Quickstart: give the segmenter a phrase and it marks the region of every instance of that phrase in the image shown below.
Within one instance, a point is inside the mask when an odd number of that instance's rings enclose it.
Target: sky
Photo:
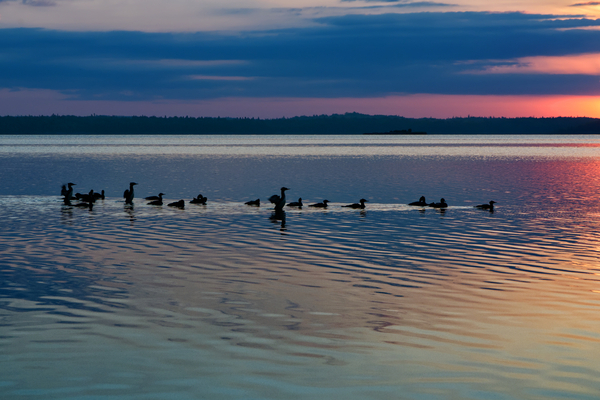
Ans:
[[[600,118],[600,2],[564,0],[487,1],[335,0],[0,0],[0,115],[128,115],[252,117],[272,118],[352,112],[434,118],[477,116],[512,117],[586,116]]]

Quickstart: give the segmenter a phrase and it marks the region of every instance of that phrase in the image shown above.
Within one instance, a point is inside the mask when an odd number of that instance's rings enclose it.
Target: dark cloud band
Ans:
[[[112,100],[209,99],[224,97],[371,97],[405,93],[478,94],[600,94],[600,83],[597,76],[579,74],[517,73],[471,73],[492,70],[495,65],[504,66],[520,58],[540,56],[562,56],[600,52],[600,31],[586,28],[600,26],[600,20],[516,13],[409,13],[405,14],[353,15],[317,19],[312,27],[243,33],[238,35],[211,33],[151,33],[120,31],[110,32],[71,32],[37,29],[0,29],[0,88],[28,88],[57,90],[82,99]]]

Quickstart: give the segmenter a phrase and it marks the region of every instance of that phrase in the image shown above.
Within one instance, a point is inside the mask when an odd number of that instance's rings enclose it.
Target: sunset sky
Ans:
[[[351,112],[419,117],[486,116],[586,116],[600,118],[600,2],[579,2],[564,0],[495,1],[469,0],[451,1],[363,0],[0,0],[0,115],[98,114],[111,115],[170,115],[249,117],[267,118]]]

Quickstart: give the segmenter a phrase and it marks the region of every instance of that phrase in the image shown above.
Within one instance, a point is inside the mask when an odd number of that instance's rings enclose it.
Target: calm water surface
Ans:
[[[599,246],[600,136],[428,136],[424,137],[306,136],[127,136],[0,136],[0,399],[309,399],[597,399],[600,395],[600,275]],[[242,202],[276,194],[282,185],[289,187],[288,198],[309,203],[329,199],[329,210],[286,210],[284,217],[273,215],[272,207],[248,208]],[[60,184],[77,182],[76,191],[105,190],[108,197],[91,211],[61,205]],[[169,201],[190,199],[200,193],[210,198],[206,206],[187,204],[185,210],[148,206],[140,198],[161,191]],[[423,195],[431,202],[444,197],[451,206],[445,211],[406,206]],[[125,207],[121,197],[130,180],[138,182],[134,208]],[[369,200],[365,211],[340,208],[363,197]],[[491,199],[499,202],[493,213],[472,208]]]

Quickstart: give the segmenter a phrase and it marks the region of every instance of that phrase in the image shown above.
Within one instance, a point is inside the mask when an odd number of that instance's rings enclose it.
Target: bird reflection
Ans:
[[[284,232],[286,229],[286,215],[285,211],[281,210],[275,210],[277,211],[273,211],[269,219],[272,223],[276,224],[280,223],[281,229],[280,227],[280,231]]]
[[[128,206],[127,204],[124,208],[124,211],[127,215],[128,216],[131,223],[132,225],[135,220],[136,220],[134,212],[133,205]]]

